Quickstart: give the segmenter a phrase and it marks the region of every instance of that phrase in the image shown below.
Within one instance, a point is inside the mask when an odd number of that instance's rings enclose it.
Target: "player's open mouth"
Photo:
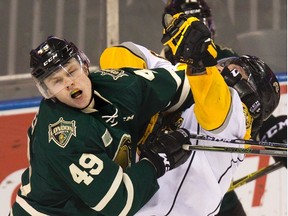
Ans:
[[[82,93],[82,90],[78,89],[73,90],[70,94],[71,96],[71,98],[75,99],[80,97]]]

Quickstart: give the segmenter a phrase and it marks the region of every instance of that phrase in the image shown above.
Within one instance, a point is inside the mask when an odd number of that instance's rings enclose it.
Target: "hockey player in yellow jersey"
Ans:
[[[263,120],[269,117],[278,104],[279,100],[279,84],[275,76],[268,66],[257,57],[247,55],[233,58],[229,58],[217,63],[215,59],[217,54],[215,47],[205,26],[195,18],[188,17],[179,13],[170,20],[165,28],[162,42],[170,46],[176,58],[182,63],[185,69],[187,64],[186,74],[196,103],[181,114],[181,127],[187,128],[191,134],[202,134],[220,139],[249,139],[252,133],[257,132]],[[244,155],[236,153],[217,153],[193,151],[188,161],[182,166],[176,169],[159,179],[160,189],[152,198],[136,215],[191,215],[195,216],[216,215],[220,208],[222,198],[229,187],[233,176],[238,166],[244,160]],[[131,43],[124,43],[119,46],[106,49],[101,57],[101,67],[108,68],[127,66],[133,66],[135,62],[146,67],[150,67],[145,54],[149,52],[141,46]],[[128,55],[124,57],[115,66],[111,60],[124,53]],[[193,145],[206,145],[206,142],[191,140]]]

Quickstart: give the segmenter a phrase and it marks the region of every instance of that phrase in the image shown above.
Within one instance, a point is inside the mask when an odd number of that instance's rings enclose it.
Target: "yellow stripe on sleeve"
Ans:
[[[209,130],[214,130],[220,127],[224,123],[229,111],[231,104],[231,95],[228,87],[220,73],[214,65],[213,67],[206,67],[207,74],[195,76],[188,76],[189,81],[195,102],[195,107],[194,109],[196,117],[199,123],[204,129]]]

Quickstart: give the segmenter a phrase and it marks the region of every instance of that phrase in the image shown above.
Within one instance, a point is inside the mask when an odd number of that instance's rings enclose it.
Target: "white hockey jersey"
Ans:
[[[235,153],[199,151],[193,151],[188,161],[183,165],[175,169],[168,172],[158,180],[160,188],[152,198],[135,216],[162,216],[166,215],[175,216],[212,216],[217,214],[220,208],[221,202],[224,195],[227,191],[229,187],[234,174],[238,166],[244,160],[244,155]],[[246,132],[245,119],[243,116],[243,111],[240,99],[236,91],[230,88],[232,99],[232,108],[224,124],[218,129],[212,132],[204,130],[198,123],[194,111],[194,106],[185,111],[181,116],[184,118],[182,127],[189,129],[190,133],[197,134],[203,134],[221,139],[222,138],[236,139],[237,138],[243,138]],[[193,145],[215,145],[215,142],[190,140]],[[220,143],[217,145],[228,146],[228,143]],[[239,147],[234,144],[230,144],[231,147]]]
[[[212,216],[218,213],[224,195],[228,189],[239,164],[243,161],[245,155],[236,153],[197,151],[193,151],[189,160],[184,164],[179,167],[168,172],[158,180],[160,188],[152,198],[136,215],[137,216]],[[221,139],[241,139],[249,137],[250,133],[246,123],[248,118],[244,114],[244,108],[237,92],[233,89],[228,87],[225,83],[216,67],[209,67],[205,76],[187,76],[193,96],[196,103],[182,113],[183,121],[181,126],[189,130],[191,134],[202,134]],[[102,56],[101,67],[121,67],[125,66],[149,68],[161,65],[166,65],[171,63],[162,59],[156,58],[145,48],[136,44],[130,43],[123,43],[121,47],[116,47],[106,50]],[[191,140],[192,145],[216,145],[214,142]],[[218,145],[225,146],[229,146],[229,144],[219,142]],[[111,61],[112,56],[118,56],[115,61]],[[231,147],[240,147],[235,144],[230,144]]]

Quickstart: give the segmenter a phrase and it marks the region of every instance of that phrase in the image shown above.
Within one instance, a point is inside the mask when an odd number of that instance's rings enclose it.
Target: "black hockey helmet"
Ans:
[[[49,36],[46,41],[40,44],[36,49],[32,49],[30,53],[30,66],[32,70],[31,74],[35,81],[38,88],[42,95],[46,98],[50,98],[51,96],[47,90],[44,84],[44,80],[48,77],[58,69],[60,65],[65,65],[70,59],[74,57],[80,63],[86,65],[87,69],[89,68],[89,60],[83,52],[79,51],[79,49],[71,42],[66,41],[65,39],[61,39],[54,36]]]
[[[215,24],[212,15],[211,10],[207,3],[203,0],[168,0],[165,7],[164,12],[173,15],[180,12],[185,12],[183,13],[188,14],[197,18],[203,22],[209,29],[211,33],[211,37],[214,38],[215,33],[216,29],[215,28]]]
[[[241,66],[246,72],[248,77],[247,81],[252,88],[257,92],[262,107],[261,114],[261,119],[266,120],[273,112],[279,104],[280,96],[280,86],[278,81],[275,75],[268,65],[261,60],[257,57],[249,55],[243,55],[240,57],[232,57],[221,60],[217,63],[224,65],[222,66],[233,64]],[[225,65],[222,64],[225,63]]]

